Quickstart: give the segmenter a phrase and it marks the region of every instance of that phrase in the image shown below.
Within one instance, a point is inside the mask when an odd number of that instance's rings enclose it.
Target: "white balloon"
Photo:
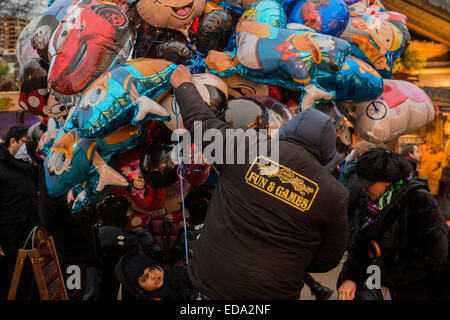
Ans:
[[[435,115],[433,105],[430,99],[422,89],[409,82],[398,80],[390,80],[384,79],[384,93],[375,100],[369,102],[355,103],[350,102],[340,103],[339,107],[347,117],[356,127],[362,138],[370,142],[377,143],[382,143],[393,140],[398,137],[415,131],[433,121]]]

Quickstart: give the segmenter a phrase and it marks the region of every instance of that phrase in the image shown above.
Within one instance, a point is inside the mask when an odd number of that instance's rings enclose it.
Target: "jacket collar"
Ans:
[[[293,136],[286,136],[278,138],[281,141],[286,141],[297,145],[301,147],[316,157],[320,163],[324,166],[328,163],[327,159],[324,159],[324,157],[320,151],[315,146],[308,142],[303,140],[300,138]]]

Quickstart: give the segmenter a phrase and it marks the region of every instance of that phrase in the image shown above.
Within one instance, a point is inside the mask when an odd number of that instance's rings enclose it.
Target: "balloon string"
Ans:
[[[184,227],[184,231],[186,259],[186,264],[188,265],[189,264],[189,260],[187,235],[186,220],[185,205],[184,198],[183,183],[183,179],[181,174],[178,174],[180,183],[180,187],[182,204],[182,208]],[[176,120],[177,145],[178,162],[178,166],[177,173],[182,167],[182,165],[180,153],[180,144],[179,129],[178,116],[179,114],[177,109],[175,93],[175,88],[174,91],[172,103],[172,109],[174,112]]]

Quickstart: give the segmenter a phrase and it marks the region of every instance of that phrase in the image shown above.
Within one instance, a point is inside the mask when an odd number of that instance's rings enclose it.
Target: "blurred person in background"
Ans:
[[[22,248],[27,237],[35,224],[39,221],[38,212],[37,178],[35,171],[29,163],[15,157],[19,150],[27,143],[28,139],[27,135],[28,127],[22,124],[16,124],[9,129],[6,135],[5,142],[0,145],[0,248],[0,299],[6,299],[8,294],[18,252]]]

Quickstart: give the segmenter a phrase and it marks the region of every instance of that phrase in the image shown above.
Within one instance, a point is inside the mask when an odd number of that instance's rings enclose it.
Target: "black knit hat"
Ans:
[[[373,183],[378,181],[387,182],[395,182],[407,177],[413,170],[409,161],[399,154],[395,152],[382,148],[376,147],[378,148],[373,148],[363,153],[361,157],[357,160],[356,169],[359,176]]]
[[[133,254],[127,255],[122,263],[123,271],[128,283],[135,288],[140,288],[138,280],[143,274],[146,268],[152,267],[154,266],[158,266],[158,263],[150,258],[142,254],[137,253]]]

